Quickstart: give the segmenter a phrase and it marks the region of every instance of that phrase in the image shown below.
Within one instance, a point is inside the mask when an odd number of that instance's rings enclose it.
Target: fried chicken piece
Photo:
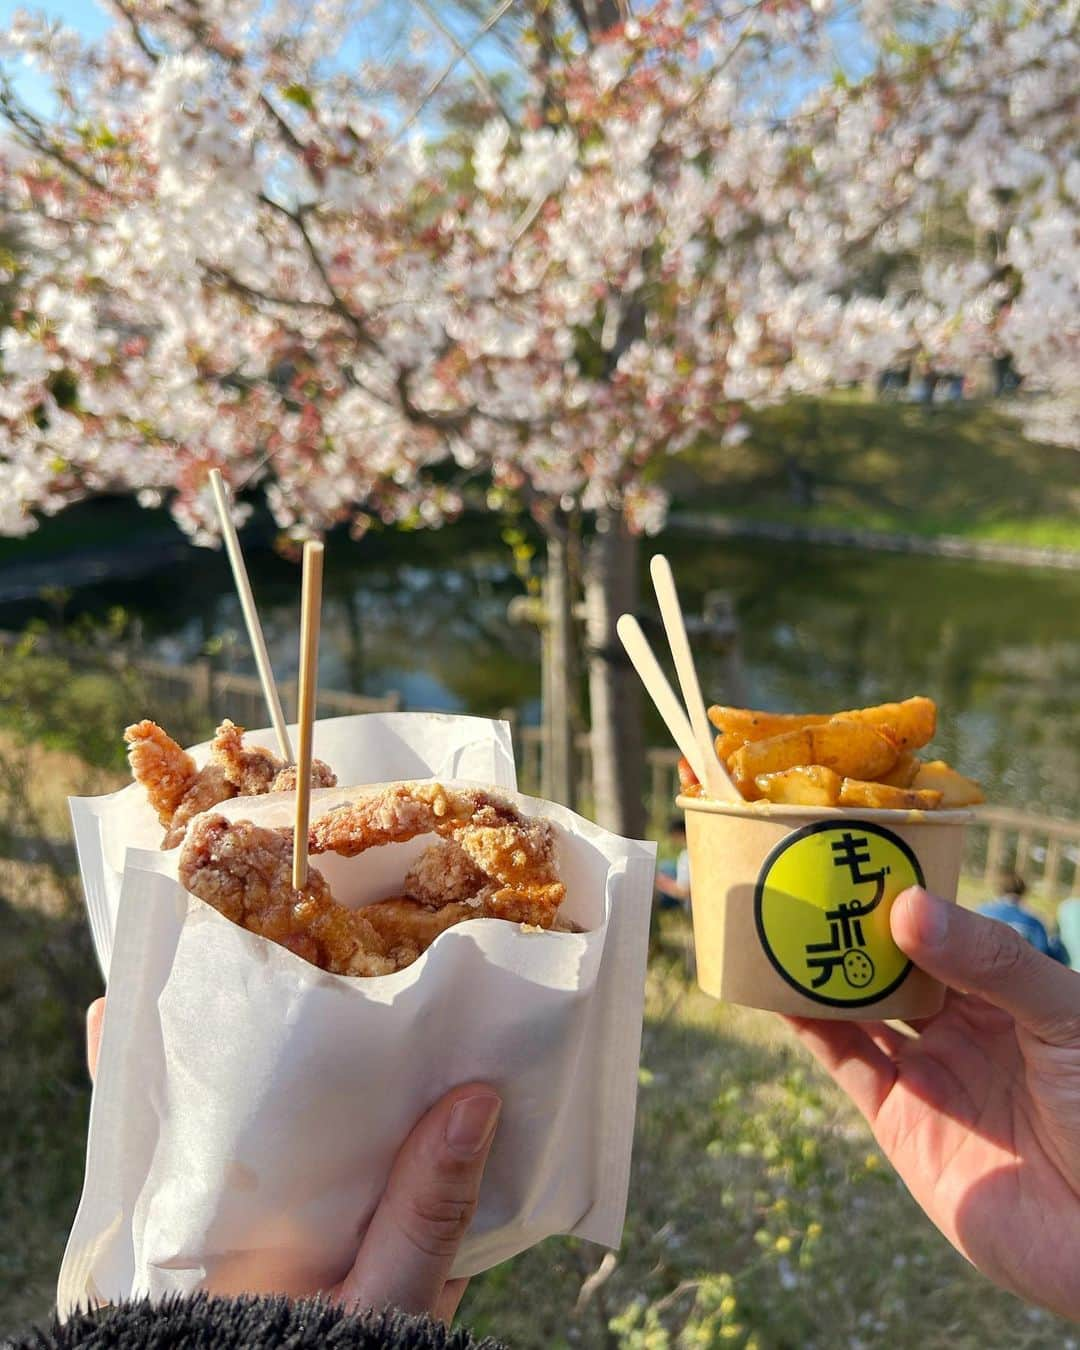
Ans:
[[[452,839],[441,839],[426,849],[406,875],[404,885],[405,896],[431,909],[436,909],[449,904],[475,898],[488,880],[469,858],[459,843]]]
[[[510,802],[483,789],[446,788],[435,782],[395,784],[327,813],[311,826],[308,851],[315,854],[331,851],[350,857],[380,844],[405,841],[429,832],[457,843],[485,880],[480,894],[485,914],[546,928],[551,926],[565,893],[554,866],[554,834],[549,821],[524,817]]]
[[[161,847],[166,850],[175,847],[183,841],[189,823],[196,816],[237,795],[236,787],[229,782],[220,766],[208,763],[196,776],[189,790],[179,805],[164,835]]]
[[[221,767],[227,779],[241,796],[258,795],[273,791],[295,790],[297,781],[297,770],[295,764],[287,764],[267,748],[255,746],[244,746],[242,739],[245,729],[226,718],[217,729],[211,748],[211,755],[214,762]],[[312,764],[312,787],[331,787],[336,785],[336,775],[323,761],[315,759]]]
[[[293,791],[297,788],[298,770],[296,764],[289,764],[280,769],[270,786],[269,792]],[[324,762],[316,758],[312,762],[311,786],[315,788],[337,786],[337,774]]]
[[[395,963],[397,969],[403,969],[418,958],[442,932],[467,920],[486,916],[478,904],[465,901],[448,903],[436,909],[431,909],[408,897],[383,900],[365,907],[361,912],[370,923],[383,943],[388,955]]]
[[[557,910],[566,892],[554,869],[554,835],[550,822],[524,817],[510,802],[480,789],[446,789],[437,784],[395,784],[330,812],[313,825],[309,838],[310,851],[354,856],[377,844],[400,842],[431,832],[440,836],[411,869],[405,885],[410,894],[353,911],[335,901],[322,874],[310,867],[306,886],[298,892],[291,887],[292,835],[289,829],[267,829],[246,821],[230,822],[220,815],[205,814],[192,823],[179,861],[181,884],[233,921],[333,973],[364,976],[386,974],[411,964],[444,930],[473,918],[502,918],[543,928],[561,927]]]
[[[260,747],[244,747],[242,740],[244,730],[227,719],[218,727],[211,749],[211,762],[199,771],[191,757],[155,723],[147,719],[126,728],[124,736],[129,747],[128,756],[136,780],[146,788],[150,802],[166,830],[161,847],[167,850],[182,842],[188,823],[197,815],[232,797],[295,789],[297,777],[296,765],[287,765],[270,751]],[[314,759],[312,767],[312,786],[327,787],[336,785],[336,776],[326,763]]]
[[[129,760],[135,779],[146,789],[149,800],[166,832],[162,842],[163,849],[172,848],[181,841],[188,822],[194,815],[236,795],[236,790],[217,765],[209,765],[201,770],[197,769],[193,759],[154,722],[146,719],[125,729]]]
[[[335,901],[322,874],[309,867],[307,885],[299,892],[291,887],[292,845],[291,831],[266,829],[247,821],[229,822],[224,816],[207,814],[192,823],[180,857],[179,876],[185,888],[246,929],[292,950],[295,954],[333,973],[360,976],[390,974],[398,965],[386,952],[385,943],[361,910],[353,911]]]
[[[180,803],[188,791],[198,772],[193,759],[154,722],[145,719],[126,728],[123,737],[128,746],[128,759],[134,776],[146,789],[150,804],[157,814],[161,825],[169,825]]]

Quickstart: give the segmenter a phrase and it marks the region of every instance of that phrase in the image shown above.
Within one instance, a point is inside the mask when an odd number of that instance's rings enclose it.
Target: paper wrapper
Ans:
[[[619,1244],[624,1217],[635,1106],[644,978],[655,859],[654,845],[617,838],[557,805],[507,793],[525,813],[549,816],[557,826],[559,868],[568,890],[562,913],[588,931],[552,934],[484,918],[449,929],[407,970],[371,980],[328,974],[231,922],[182,889],[175,876],[178,854],[129,850],[122,887],[90,1130],[84,1191],[60,1274],[57,1302],[62,1312],[87,1301],[194,1289],[308,1292],[339,1281],[354,1259],[357,1232],[375,1209],[396,1151],[419,1116],[450,1087],[474,1079],[493,1084],[505,1102],[474,1221],[454,1268],[457,1277],[477,1273],[556,1233],[570,1233],[611,1247]],[[328,854],[313,859],[344,903],[362,904],[392,893],[427,839],[343,859]],[[291,820],[291,794],[226,802],[222,812],[273,826]],[[314,793],[313,818],[354,794],[346,788]]]
[[[466,778],[514,791],[517,781],[509,726],[504,722],[434,713],[363,714],[315,722],[314,754],[332,766],[340,783],[359,784],[423,778]],[[114,793],[97,797],[68,799],[93,943],[103,975],[108,979],[126,849],[158,850],[164,832],[140,785],[133,783]],[[277,751],[277,742],[270,727],[245,732],[245,742]],[[209,759],[210,741],[188,750],[199,767]],[[298,743],[295,723],[289,728],[292,744]]]
[[[686,815],[698,983],[706,993],[729,1002],[807,1017],[855,1020],[924,1017],[941,1010],[945,988],[912,965],[891,938],[889,916],[893,900],[907,886],[920,883],[946,900],[955,900],[962,858],[964,826],[973,817],[966,811],[918,812],[809,808],[761,803],[732,803],[682,795],[678,800]]]

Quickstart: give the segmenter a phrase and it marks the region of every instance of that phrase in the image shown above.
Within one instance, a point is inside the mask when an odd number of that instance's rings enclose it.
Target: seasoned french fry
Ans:
[[[945,762],[938,760],[920,764],[915,778],[911,786],[918,790],[932,790],[941,793],[941,806],[944,810],[982,803],[985,799],[978,783],[962,775]]]
[[[819,765],[834,770],[839,775],[872,780],[895,765],[898,753],[893,744],[874,727],[864,722],[835,718],[819,726],[813,726],[743,745],[731,758],[730,768],[740,792],[749,800],[756,800],[760,795],[756,781],[759,775],[779,772],[796,766]]]
[[[924,697],[912,697],[901,702],[885,704],[840,714],[838,716],[866,722],[876,727],[891,740],[901,751],[918,749],[931,740],[936,730],[936,706],[932,699]]]
[[[912,751],[903,751],[892,768],[888,773],[879,776],[878,781],[886,785],[904,788],[911,787],[920,769],[921,762]]]
[[[933,810],[941,806],[942,792],[933,790],[918,790],[892,786],[878,782],[864,781],[846,777],[841,786],[839,799],[840,805],[876,809]]]
[[[822,724],[830,720],[831,714],[797,714],[775,713],[717,705],[708,708],[708,717],[720,733],[715,742],[718,755],[725,762],[746,743],[768,739],[793,731],[802,730],[809,726]]]
[[[892,741],[899,751],[918,749],[932,739],[936,728],[936,706],[930,698],[914,697],[902,701],[828,714],[786,714],[716,705],[709,708],[708,716],[720,733],[716,740],[717,752],[726,763],[739,748],[746,744],[825,724],[836,719],[864,722],[876,727]]]
[[[842,778],[833,770],[820,765],[804,765],[777,772],[758,775],[755,786],[764,798],[774,803],[815,806],[837,806]]]

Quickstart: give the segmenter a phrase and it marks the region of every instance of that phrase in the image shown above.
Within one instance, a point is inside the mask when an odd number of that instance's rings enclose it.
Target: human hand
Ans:
[[[388,1304],[410,1313],[427,1313],[449,1323],[469,1281],[449,1279],[450,1270],[476,1208],[484,1167],[496,1129],[501,1103],[494,1090],[482,1084],[467,1084],[451,1090],[417,1122],[397,1153],[383,1197],[364,1231],[359,1235],[357,1255],[346,1277],[325,1294],[332,1300],[353,1307],[382,1307]],[[95,1077],[105,1000],[100,998],[90,1006],[87,1016],[87,1055],[91,1077]],[[245,1292],[274,1294],[274,1289],[252,1289]]]
[[[788,1018],[800,1039],[866,1117],[877,1140],[919,1204],[956,1249],[992,1281],[1063,1316],[1080,1320],[1080,976],[1036,951],[1007,925],[982,917],[913,888],[899,895],[891,914],[892,937],[913,962],[949,987],[943,1011],[903,1032],[888,1024]]]

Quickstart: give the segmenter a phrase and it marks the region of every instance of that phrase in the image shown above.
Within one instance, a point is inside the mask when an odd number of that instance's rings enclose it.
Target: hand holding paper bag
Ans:
[[[408,1312],[426,1312],[446,1322],[452,1319],[468,1281],[447,1278],[476,1206],[481,1178],[497,1124],[501,1102],[494,1092],[482,1084],[467,1084],[448,1093],[418,1121],[396,1154],[388,1186],[365,1232],[357,1236],[357,1255],[347,1275],[329,1294],[332,1299],[353,1306],[382,1308],[388,1304]],[[105,999],[97,999],[87,1012],[87,1052],[91,1078],[95,1077]]]
[[[343,1279],[355,1256],[355,1234],[374,1214],[400,1141],[443,1094],[463,1083],[488,1083],[504,1104],[474,1223],[454,1262],[455,1277],[478,1272],[554,1233],[569,1232],[612,1246],[618,1244],[626,1201],[654,846],[617,839],[560,807],[507,793],[525,815],[543,815],[554,822],[567,898],[562,912],[585,932],[530,932],[508,922],[481,918],[447,931],[409,968],[370,980],[331,975],[236,925],[183,890],[176,877],[177,854],[128,850],[123,876],[98,1079],[92,1110],[86,1185],[61,1275],[58,1303],[199,1288],[325,1289]],[[428,841],[420,840],[335,861],[331,883],[335,897],[352,907],[384,897]],[[285,799],[251,798],[223,803],[222,814],[276,827],[289,817]],[[349,793],[335,788],[313,798],[313,820]]]

